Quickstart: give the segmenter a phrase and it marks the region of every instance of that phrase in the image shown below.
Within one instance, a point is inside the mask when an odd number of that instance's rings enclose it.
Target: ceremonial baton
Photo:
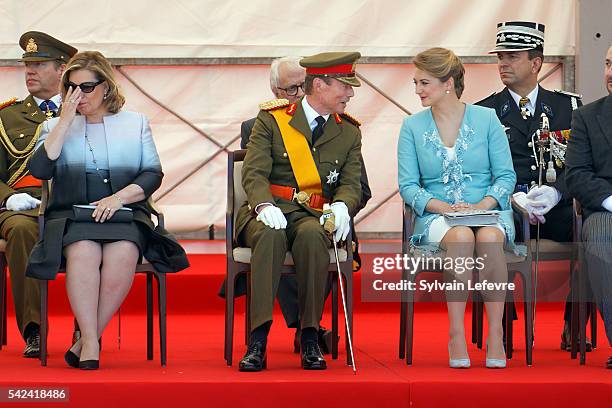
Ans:
[[[333,244],[335,257],[342,300],[347,336],[347,340],[352,363],[352,368],[355,376],[357,372],[356,363],[354,357],[351,334],[351,330],[350,330],[343,282],[339,259],[337,242],[333,233],[335,226],[335,217],[329,204],[324,204],[323,210],[324,224],[324,229],[331,237]]]

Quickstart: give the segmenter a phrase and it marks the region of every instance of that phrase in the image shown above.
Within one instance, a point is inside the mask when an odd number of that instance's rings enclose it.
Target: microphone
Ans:
[[[325,231],[329,234],[332,234],[334,230],[335,226],[335,217],[331,208],[329,204],[324,204],[323,207],[323,213],[322,215],[325,220],[324,223],[323,227]]]

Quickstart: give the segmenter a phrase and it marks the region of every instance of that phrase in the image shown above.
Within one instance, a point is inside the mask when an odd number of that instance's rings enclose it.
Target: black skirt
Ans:
[[[65,231],[62,242],[62,246],[64,247],[78,241],[87,240],[95,241],[101,243],[107,243],[125,240],[133,242],[138,248],[141,257],[146,248],[146,240],[142,230],[136,222],[123,223],[103,222],[105,223],[89,222],[79,222],[72,220],[67,220]],[[86,173],[87,187],[87,195],[88,203],[77,203],[80,204],[87,204],[99,200],[112,194],[111,185],[102,181],[109,178],[108,171],[100,171],[100,173]]]

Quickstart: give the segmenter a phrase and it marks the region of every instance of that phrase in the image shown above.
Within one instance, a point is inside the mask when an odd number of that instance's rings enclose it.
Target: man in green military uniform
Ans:
[[[38,281],[25,277],[25,272],[30,252],[38,237],[37,209],[41,192],[41,182],[30,175],[27,169],[27,163],[32,153],[39,135],[38,126],[47,119],[56,115],[61,103],[59,92],[60,81],[63,70],[70,57],[76,53],[76,49],[42,32],[30,31],[21,36],[19,43],[24,52],[21,61],[25,62],[25,80],[29,95],[22,101],[11,100],[6,102],[0,112],[0,218],[0,235],[7,241],[6,256],[10,272],[11,288],[14,300],[17,324],[26,344],[24,351],[24,357],[35,358],[39,356],[40,301]]]
[[[252,131],[242,172],[243,185],[248,200],[237,213],[236,234],[241,244],[252,248],[251,269],[251,334],[248,349],[240,364],[240,371],[259,371],[266,367],[266,352],[267,336],[271,325],[274,300],[286,251],[291,250],[294,260],[298,284],[299,319],[301,327],[301,364],[304,369],[321,370],[327,366],[317,342],[317,333],[322,315],[328,274],[330,240],[323,229],[321,213],[324,204],[330,203],[335,217],[334,234],[337,241],[344,240],[349,232],[350,216],[359,204],[361,197],[361,136],[358,123],[344,112],[347,103],[354,94],[353,87],[360,85],[354,71],[355,62],[360,57],[360,53],[334,52],[320,54],[302,59],[299,63],[306,68],[305,97],[292,104],[282,99],[263,105]]]

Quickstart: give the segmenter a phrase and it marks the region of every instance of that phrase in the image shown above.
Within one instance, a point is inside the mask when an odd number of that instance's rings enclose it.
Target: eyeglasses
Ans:
[[[78,85],[70,81],[66,82],[65,85],[66,91],[70,88],[77,89],[75,88],[79,87],[83,93],[89,93],[93,92],[96,87],[104,82],[105,82],[105,80],[101,80],[97,82],[86,82],[79,84]]]
[[[294,96],[298,94],[298,90],[301,89],[304,91],[304,82],[300,83],[302,84],[292,85],[286,88],[277,87],[277,89],[283,90],[286,94],[290,96]]]

